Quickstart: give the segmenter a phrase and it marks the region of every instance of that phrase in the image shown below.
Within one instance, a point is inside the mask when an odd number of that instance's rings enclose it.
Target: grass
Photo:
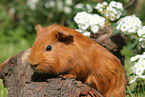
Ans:
[[[30,47],[26,46],[24,46],[20,44],[11,43],[7,43],[5,44],[1,44],[0,47],[0,64],[5,60],[10,57],[11,57],[24,50]]]
[[[8,89],[4,87],[3,82],[0,78],[0,97],[7,97]]]

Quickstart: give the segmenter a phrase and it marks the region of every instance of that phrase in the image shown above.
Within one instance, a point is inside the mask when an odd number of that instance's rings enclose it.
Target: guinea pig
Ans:
[[[66,78],[66,77],[71,78],[75,78],[89,85],[97,90],[105,97],[125,97],[125,92],[126,82],[124,74],[124,70],[122,65],[118,59],[113,54],[103,47],[90,39],[89,38],[74,30],[63,26],[57,25],[51,25],[47,27],[43,28],[39,25],[35,26],[35,27],[37,35],[36,39],[32,47],[29,58],[29,62],[32,69],[37,72],[44,73],[53,74],[57,74],[59,75],[64,74],[63,77]]]

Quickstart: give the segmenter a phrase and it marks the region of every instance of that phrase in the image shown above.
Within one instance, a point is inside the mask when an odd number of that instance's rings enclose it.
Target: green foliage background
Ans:
[[[35,25],[39,24],[43,26],[48,26],[49,24],[53,24],[55,23],[68,26],[69,25],[73,22],[73,19],[74,13],[69,14],[65,14],[63,11],[59,11],[56,4],[53,8],[47,8],[44,6],[49,0],[39,0],[37,4],[36,5],[36,9],[34,10],[31,9],[30,6],[27,5],[27,1],[29,0],[1,0],[0,3],[0,63],[1,63],[9,57],[10,57],[18,53],[19,52],[31,47],[35,39],[36,34],[34,29]],[[69,6],[73,9],[73,7],[74,5]],[[74,1],[74,4],[78,2],[76,1]],[[53,1],[55,1],[56,0],[51,0]]]
[[[22,51],[31,47],[32,46],[36,36],[35,30],[34,29],[35,25],[39,24],[43,26],[47,26],[54,23],[63,25],[71,28],[75,28],[74,23],[73,17],[74,17],[76,13],[75,10],[75,5],[81,2],[86,3],[89,1],[101,2],[106,1],[113,1],[111,0],[73,0],[73,4],[68,6],[70,7],[72,11],[71,13],[67,13],[60,9],[57,3],[59,2],[57,1],[61,1],[65,2],[65,0],[38,0],[35,10],[33,10],[27,5],[27,1],[29,0],[0,0],[0,64],[5,60],[8,58],[13,56]],[[144,19],[145,13],[144,8],[145,2],[143,2],[142,2],[143,0],[135,0],[135,2],[128,7],[127,8],[127,14],[135,14],[140,17],[140,18],[143,22],[145,25],[145,17]],[[49,2],[47,1],[55,1],[55,5],[52,7],[45,7],[45,4]],[[125,5],[130,4],[128,3],[134,0],[114,0],[117,1],[121,2]],[[3,88],[2,84],[1,83],[3,82],[0,82],[0,87],[2,86],[2,88],[0,88],[0,96],[2,94],[1,89]],[[141,3],[141,6],[136,4],[139,2],[137,1],[139,1],[143,3]],[[125,51],[127,52],[129,52],[124,49],[122,52],[126,54]],[[62,7],[67,6],[64,2],[63,4],[64,6]],[[0,97],[4,97],[6,96],[2,96]],[[139,10],[134,10],[137,9]]]

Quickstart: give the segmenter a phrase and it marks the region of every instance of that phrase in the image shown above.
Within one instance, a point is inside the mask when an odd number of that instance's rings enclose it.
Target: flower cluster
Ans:
[[[117,22],[118,26],[117,25],[116,29],[121,31],[123,33],[129,35],[127,34],[135,33],[140,29],[138,28],[142,27],[142,23],[140,19],[134,15],[129,15],[131,16],[127,16],[123,18],[122,18]]]
[[[145,48],[145,26],[141,27],[137,32],[137,33],[139,37],[139,47]]]
[[[143,74],[145,70],[145,52],[141,55],[137,55],[133,57],[131,57],[130,61],[135,63],[135,64],[132,68],[134,74],[136,75],[133,80],[130,81],[130,83],[134,82],[137,78],[141,78],[145,79],[145,75],[143,75]]]
[[[93,33],[97,33],[100,27],[104,26],[105,22],[105,18],[98,16],[100,15],[95,14],[91,14],[84,12],[78,12],[74,18],[74,20],[77,24],[79,28],[79,30],[78,31],[88,36],[93,32]],[[87,31],[90,31],[92,32],[90,32]]]
[[[57,6],[56,10],[59,12],[64,12],[66,14],[70,14],[72,12],[72,8],[71,7],[73,3],[73,1],[71,0],[58,0],[57,2],[54,0],[48,0],[45,4],[44,6],[47,8],[53,8],[53,10],[55,6]]]
[[[66,14],[70,14],[72,11],[73,1],[71,0],[46,0],[44,4],[43,2],[45,8],[54,9],[54,7],[56,11],[60,12],[64,12]],[[36,5],[39,4],[40,0],[27,0],[26,5],[30,7],[31,10],[36,10],[37,9]],[[49,14],[51,14],[50,12]]]
[[[140,41],[142,41],[143,37],[144,39],[145,37],[145,26],[141,27],[137,32],[138,36],[141,38],[142,38]]]
[[[107,2],[99,3],[95,6],[95,10],[96,9],[107,18],[108,18],[112,21],[113,21],[120,18],[121,14],[122,16],[123,7],[122,3],[114,1],[112,1],[108,4]]]

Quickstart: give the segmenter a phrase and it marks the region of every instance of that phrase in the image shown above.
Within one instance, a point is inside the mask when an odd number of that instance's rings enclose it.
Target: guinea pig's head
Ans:
[[[72,52],[74,48],[74,39],[73,35],[70,34],[66,31],[65,26],[63,29],[60,27],[56,25],[52,25],[45,28],[43,28],[39,25],[38,24],[35,28],[37,35],[37,36],[31,50],[29,58],[29,63],[32,69],[37,72],[46,73],[58,73],[65,72],[72,67],[71,62],[73,59]]]

